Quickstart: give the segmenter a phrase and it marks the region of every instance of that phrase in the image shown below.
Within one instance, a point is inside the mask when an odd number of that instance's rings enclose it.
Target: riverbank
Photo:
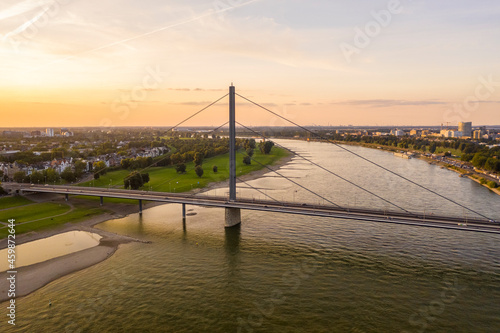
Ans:
[[[16,292],[16,298],[28,295],[55,280],[59,278],[92,266],[104,261],[115,253],[120,246],[133,242],[149,242],[104,231],[95,227],[96,225],[109,220],[118,219],[138,212],[138,205],[106,202],[103,206],[111,212],[93,217],[78,223],[67,223],[58,227],[37,232],[30,232],[16,236],[16,244],[18,245],[50,237],[62,233],[73,231],[85,231],[97,234],[101,236],[99,245],[88,249],[59,257],[46,261],[17,269]],[[1,272],[0,277],[0,302],[8,301],[8,287],[7,272]],[[270,171],[267,167],[239,177],[240,181],[248,181],[259,178]],[[208,191],[213,189],[224,188],[228,186],[228,180],[220,182],[211,183],[202,189],[195,189],[191,192],[197,193]],[[38,202],[64,200],[61,196],[38,194],[31,198]],[[277,170],[291,161],[295,154],[289,154],[270,166],[272,170]],[[5,238],[0,241],[0,249],[6,249],[8,240]],[[151,208],[164,203],[148,202],[145,208]],[[75,200],[85,200],[83,199],[71,199]]]

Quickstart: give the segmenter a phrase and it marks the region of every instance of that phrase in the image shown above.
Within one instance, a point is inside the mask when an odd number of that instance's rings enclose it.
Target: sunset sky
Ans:
[[[440,1],[396,0],[383,1],[373,0],[338,1],[334,0],[192,0],[180,1],[158,0],[108,0],[103,2],[75,0],[4,0],[0,6],[0,103],[1,127],[141,126],[171,126],[226,94],[232,81],[237,92],[302,125],[437,125],[448,122],[455,126],[460,121],[472,121],[474,125],[500,125],[500,1],[444,0]],[[238,99],[237,120],[246,125],[286,125],[282,121]],[[227,121],[227,98],[190,121],[186,125],[218,126]]]

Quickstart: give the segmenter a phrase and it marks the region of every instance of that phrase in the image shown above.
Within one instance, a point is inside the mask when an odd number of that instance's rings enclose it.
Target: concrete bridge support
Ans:
[[[143,209],[142,201],[140,198],[139,203],[139,214],[142,215]]]
[[[65,201],[69,201],[69,195],[67,194],[65,194]]]
[[[184,202],[182,205],[182,215],[184,221],[186,218],[186,205]]]
[[[101,195],[100,200],[100,206],[103,206],[103,198]]]
[[[238,208],[225,208],[225,227],[228,228],[240,225],[241,223],[241,210]]]

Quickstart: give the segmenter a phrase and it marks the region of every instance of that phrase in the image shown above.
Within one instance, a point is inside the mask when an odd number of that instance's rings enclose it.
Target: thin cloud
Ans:
[[[155,34],[159,32],[184,25],[194,22],[199,21],[205,18],[228,11],[246,6],[261,0],[250,0],[241,4],[227,7],[216,11],[212,10],[206,13],[181,21],[158,28],[145,33],[140,34],[127,38],[110,43],[97,47],[75,54],[68,56],[49,62],[38,67],[28,71],[29,72],[36,71],[47,66],[75,58],[77,56],[97,51],[108,48],[114,46],[123,44],[151,35]]]
[[[191,89],[187,88],[168,88],[168,90],[179,91],[191,91]]]
[[[366,106],[367,107],[378,108],[382,108],[398,106],[421,106],[436,105],[440,105],[449,104],[444,102],[431,100],[410,101],[406,100],[381,99],[380,99],[375,99],[371,100],[352,100],[330,103],[336,105]]]

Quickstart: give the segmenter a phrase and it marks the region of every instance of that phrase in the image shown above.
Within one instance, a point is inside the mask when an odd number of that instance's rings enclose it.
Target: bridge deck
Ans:
[[[383,211],[371,209],[347,208],[321,205],[301,204],[290,202],[277,202],[242,198],[235,201],[229,201],[227,197],[213,196],[196,196],[192,194],[126,190],[71,186],[62,186],[18,184],[12,189],[17,189],[23,192],[54,193],[68,195],[76,195],[118,198],[173,203],[196,205],[226,208],[234,208],[311,216],[325,217],[365,221],[401,224],[450,229],[496,233],[500,234],[500,223],[483,219],[471,218],[466,219],[455,217],[404,213],[391,211]]]

